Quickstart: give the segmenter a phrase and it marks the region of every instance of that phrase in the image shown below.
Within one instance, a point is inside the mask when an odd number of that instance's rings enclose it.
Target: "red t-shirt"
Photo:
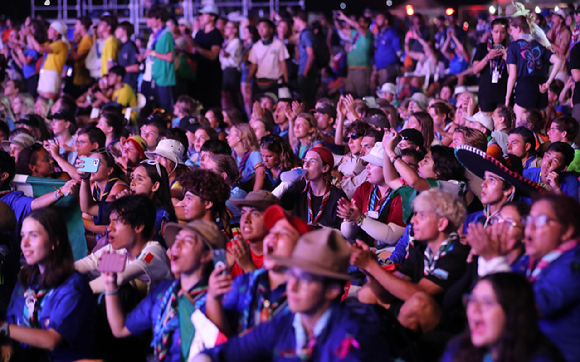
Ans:
[[[394,223],[402,227],[406,226],[403,220],[402,200],[400,195],[397,195],[391,202],[390,208],[386,214],[386,219],[383,215],[383,219],[379,216],[378,220],[386,224],[390,223]],[[356,203],[357,207],[365,214],[367,214],[370,202],[370,196],[375,186],[367,181],[357,188],[352,198]],[[378,212],[380,212],[380,205],[379,208]]]
[[[251,249],[250,250],[253,262],[259,270],[263,267],[264,256],[263,255],[255,255]],[[243,269],[236,263],[232,266],[231,272],[231,276],[234,278],[244,273]],[[230,241],[227,246],[226,249],[227,251],[232,242]]]

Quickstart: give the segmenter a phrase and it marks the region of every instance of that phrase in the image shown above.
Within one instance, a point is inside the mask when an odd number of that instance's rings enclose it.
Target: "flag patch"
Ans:
[[[149,253],[145,256],[144,260],[149,264],[150,264],[154,257],[155,256],[151,253]]]

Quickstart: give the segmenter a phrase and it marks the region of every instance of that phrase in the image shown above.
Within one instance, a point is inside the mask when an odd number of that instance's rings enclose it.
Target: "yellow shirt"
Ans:
[[[108,73],[108,64],[109,60],[116,63],[117,61],[119,50],[119,45],[116,39],[112,35],[107,39],[106,39],[102,53],[102,59],[101,76],[102,76]]]
[[[132,108],[137,106],[137,101],[136,96],[132,88],[128,84],[124,83],[122,87],[114,91],[112,97],[113,101],[118,103],[124,107],[132,107]]]
[[[74,61],[74,69],[73,84],[81,86],[88,85],[91,83],[91,79],[90,74],[85,65],[85,59],[78,61]],[[86,55],[90,50],[92,46],[93,42],[92,36],[85,36],[80,40],[77,50],[77,55]]]
[[[43,69],[56,71],[60,75],[67,60],[68,56],[68,48],[67,44],[62,41],[58,41],[48,45],[52,48],[52,52],[47,54]]]

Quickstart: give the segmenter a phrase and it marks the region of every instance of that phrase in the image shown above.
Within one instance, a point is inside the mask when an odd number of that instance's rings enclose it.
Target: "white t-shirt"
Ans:
[[[228,58],[220,54],[219,58],[220,60],[222,70],[225,70],[227,68],[235,68],[239,70],[242,59],[242,52],[243,48],[241,40],[239,38],[235,38],[234,40],[228,41],[223,50],[229,54]]]
[[[136,279],[145,283],[152,288],[161,281],[173,278],[169,266],[169,261],[164,248],[156,241],[149,241],[139,255],[133,260],[127,259],[125,269],[122,273],[118,274],[118,284],[121,285]],[[75,269],[83,274],[87,274],[91,278],[97,278],[91,282],[91,286],[95,292],[104,290],[104,285],[101,279],[98,269],[98,264],[101,257],[104,252],[125,254],[127,249],[114,250],[110,243],[104,247],[82,259],[75,262]]]
[[[249,61],[253,64],[257,64],[256,78],[263,78],[276,80],[283,76],[280,66],[280,62],[289,58],[289,54],[284,43],[277,39],[273,39],[272,43],[268,45],[264,45],[262,41],[255,43],[251,49],[249,56]]]
[[[154,62],[154,57],[150,56],[145,59],[145,70],[143,76],[143,81],[151,82],[152,80],[152,66]],[[150,34],[148,42],[147,45],[147,49],[153,50],[154,34]]]

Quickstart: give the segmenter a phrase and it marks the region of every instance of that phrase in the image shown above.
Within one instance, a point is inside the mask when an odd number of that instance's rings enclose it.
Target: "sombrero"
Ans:
[[[466,145],[459,145],[455,150],[455,155],[459,162],[467,169],[479,178],[483,179],[486,171],[496,175],[509,184],[513,186],[524,196],[528,197],[535,193],[541,192],[545,191],[544,187],[540,184],[525,178],[521,175],[512,171],[496,159],[488,155],[484,152],[474,147]]]

